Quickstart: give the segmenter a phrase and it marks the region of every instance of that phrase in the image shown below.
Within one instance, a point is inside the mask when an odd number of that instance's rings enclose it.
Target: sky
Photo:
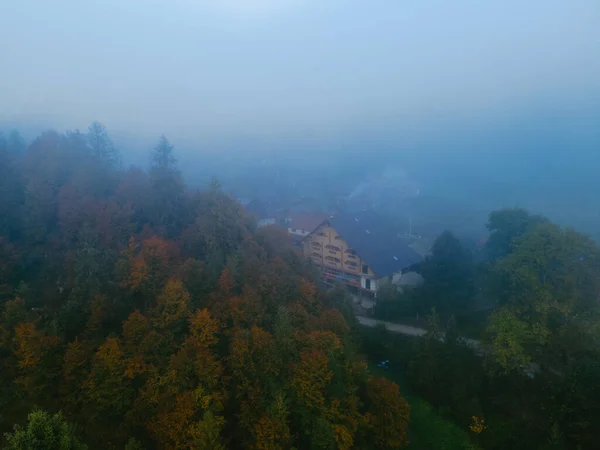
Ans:
[[[335,136],[368,124],[386,123],[392,126],[510,112],[536,104],[585,101],[600,94],[600,3],[596,0],[372,0],[368,1],[340,0],[4,0],[0,2],[0,119],[35,119],[59,127],[84,129],[93,120],[101,121],[111,130],[124,130],[137,136],[171,135],[189,141],[236,135],[276,137],[298,135],[320,137]]]

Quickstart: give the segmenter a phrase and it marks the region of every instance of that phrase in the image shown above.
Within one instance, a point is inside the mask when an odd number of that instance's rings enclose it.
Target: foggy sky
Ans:
[[[362,0],[100,0],[3,0],[0,5],[0,119],[43,117],[59,127],[84,128],[93,120],[101,120],[110,129],[126,130],[137,135],[166,135],[187,139],[242,133],[270,136],[291,134],[334,135],[367,123],[385,122],[402,124],[428,120],[433,117],[469,117],[501,111],[517,110],[528,104],[588,98],[600,94],[600,3],[596,0]]]

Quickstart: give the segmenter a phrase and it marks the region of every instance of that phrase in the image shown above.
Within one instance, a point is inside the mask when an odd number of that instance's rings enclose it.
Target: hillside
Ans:
[[[287,244],[286,236],[271,230],[260,230],[242,211],[240,205],[222,193],[216,181],[207,192],[188,190],[179,172],[171,144],[163,136],[153,152],[150,170],[120,168],[120,157],[102,126],[94,123],[88,133],[44,133],[21,153],[0,149],[0,319],[0,429],[6,434],[3,448],[198,449],[250,448],[255,449],[392,449],[406,446],[409,408],[395,383],[371,375],[359,352],[352,314],[346,310],[343,294],[319,292],[311,269]]]

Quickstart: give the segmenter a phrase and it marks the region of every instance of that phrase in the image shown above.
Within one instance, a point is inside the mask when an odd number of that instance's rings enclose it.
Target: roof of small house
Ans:
[[[359,256],[378,276],[383,277],[407,268],[421,261],[421,257],[415,250],[410,247],[405,239],[401,238],[393,226],[374,211],[368,210],[350,214],[341,214],[326,219],[330,224]]]

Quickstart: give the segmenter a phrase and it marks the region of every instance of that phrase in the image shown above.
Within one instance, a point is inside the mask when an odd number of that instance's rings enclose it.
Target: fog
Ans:
[[[147,153],[163,132],[176,147],[177,157],[190,185],[200,185],[216,175],[231,194],[290,204],[301,198],[317,198],[312,207],[329,210],[339,206],[339,198],[348,199],[361,183],[379,186],[368,202],[403,223],[414,220],[424,234],[448,227],[477,236],[490,209],[520,205],[598,236],[600,205],[594,193],[600,189],[595,170],[600,164],[600,4],[593,0],[414,1],[390,2],[263,0],[83,1],[57,0],[50,2],[19,0],[0,5],[0,51],[4,62],[0,76],[0,130],[18,129],[29,141],[42,129],[84,129],[95,119],[105,124],[127,163],[147,164]],[[406,185],[413,194],[403,195]]]

